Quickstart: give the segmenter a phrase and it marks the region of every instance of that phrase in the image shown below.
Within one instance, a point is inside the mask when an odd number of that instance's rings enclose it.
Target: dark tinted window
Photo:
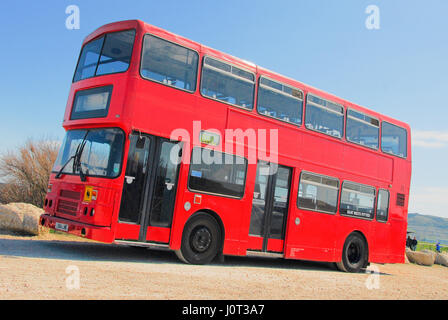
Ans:
[[[201,91],[202,95],[228,103],[249,109],[253,108],[255,82],[255,78],[253,74],[249,72],[226,63],[207,57],[204,59],[201,82]]]
[[[195,148],[193,150],[190,167],[189,185],[189,189],[203,192],[236,197],[242,197],[244,194],[244,189],[246,176],[247,160],[243,158],[232,155],[226,154],[208,149]]]
[[[386,122],[382,122],[382,128],[381,147],[382,151],[388,153],[402,157],[407,157],[407,133],[405,129],[388,123]]]
[[[127,71],[130,63],[135,35],[135,30],[129,30],[120,32],[106,34],[106,35],[96,40],[89,42],[83,47],[75,73],[74,82],[84,79],[100,75]]]
[[[344,215],[372,219],[374,215],[375,188],[350,182],[344,182],[342,188],[341,196],[340,213]]]
[[[337,179],[304,172],[301,174],[298,197],[298,208],[304,209],[329,213],[336,213],[337,209],[339,186],[339,182]]]
[[[258,92],[257,109],[259,113],[284,121],[299,125],[302,121],[302,117],[303,93],[299,90],[291,87],[262,77],[260,80],[260,84]]]
[[[353,110],[348,110],[347,124],[346,129],[346,136],[349,141],[365,146],[375,149],[378,149],[379,143],[379,120],[376,119]]]
[[[376,218],[379,222],[380,221],[386,222],[388,220],[389,200],[389,191],[380,189],[378,193],[377,208],[377,213]]]
[[[198,62],[198,55],[195,51],[156,37],[149,35],[145,35],[144,40],[141,65],[141,76],[147,79],[156,81],[174,87],[189,91],[195,91],[196,87],[196,83]]]
[[[307,128],[324,133],[328,135],[340,138],[343,136],[343,127],[344,119],[343,108],[342,106],[326,100],[322,99],[308,93],[306,107],[305,124]]]

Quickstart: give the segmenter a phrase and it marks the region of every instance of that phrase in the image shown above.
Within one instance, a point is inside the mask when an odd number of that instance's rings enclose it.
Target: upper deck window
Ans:
[[[343,106],[318,97],[308,93],[307,97],[305,121],[305,126],[309,129],[321,132],[338,138],[342,138],[343,134],[344,110]]]
[[[135,30],[127,30],[129,31],[124,31],[107,34],[86,44],[82,49],[74,77],[73,82],[101,75],[123,72],[127,70],[129,66],[131,58],[133,45],[135,37]]]
[[[348,141],[372,148],[374,149],[378,149],[379,143],[379,120],[372,117],[353,110],[348,110],[347,115],[346,137]]]
[[[261,114],[298,125],[300,125],[302,121],[303,95],[303,92],[298,89],[289,86],[263,77],[261,77],[258,93],[257,110]]]
[[[392,124],[386,122],[382,122],[381,144],[381,148],[383,152],[389,153],[400,157],[407,158],[407,133],[405,129]]]
[[[140,72],[142,77],[146,79],[158,82],[187,91],[194,92],[196,88],[198,61],[198,53],[192,50],[176,44],[148,34],[144,38],[141,66]]]
[[[225,102],[230,104],[249,109],[253,108],[255,82],[255,78],[254,74],[224,62],[213,59],[209,57],[204,57],[201,84],[201,95]]]

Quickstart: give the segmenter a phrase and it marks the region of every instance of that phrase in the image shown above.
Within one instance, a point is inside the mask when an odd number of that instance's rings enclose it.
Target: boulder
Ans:
[[[0,205],[0,230],[16,232],[34,235],[38,235],[38,234],[46,231],[47,230],[39,225],[39,219],[40,215],[44,213],[44,210],[35,206],[31,204],[23,203],[10,203],[5,205]]]
[[[431,266],[434,264],[435,260],[435,256],[431,253],[429,253],[421,251],[416,251],[406,250],[406,255],[410,262],[413,263],[426,266]]]
[[[434,257],[435,260],[437,253],[437,252],[429,250],[430,249],[424,249],[420,251],[428,254],[429,254]]]
[[[448,267],[448,254],[441,253],[437,253],[436,255],[435,262],[437,264],[442,265]]]
[[[405,262],[406,264],[410,263],[409,258],[408,260],[407,253],[406,255],[407,249],[404,256],[405,258]]]

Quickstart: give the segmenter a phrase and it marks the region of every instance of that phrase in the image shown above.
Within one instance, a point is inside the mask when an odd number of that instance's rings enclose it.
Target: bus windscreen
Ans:
[[[91,176],[114,178],[120,174],[122,161],[123,147],[125,136],[122,130],[117,128],[108,128],[106,129],[91,129],[87,132],[85,129],[79,130],[72,130],[68,131],[61,146],[59,153],[53,168],[53,172],[60,172],[66,174],[72,174],[79,175],[81,169],[84,175]],[[84,148],[82,148],[82,153],[78,156],[80,160],[77,164],[73,157],[80,144],[84,144]]]

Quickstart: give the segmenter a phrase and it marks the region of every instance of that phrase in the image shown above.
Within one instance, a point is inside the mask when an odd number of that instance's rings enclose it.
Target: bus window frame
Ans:
[[[167,39],[161,37],[149,32],[142,34],[141,41],[140,59],[139,64],[139,74],[141,79],[166,86],[167,87],[176,89],[187,93],[194,94],[198,89],[199,68],[201,55],[199,51],[197,50]],[[198,58],[196,67],[195,88],[193,91],[181,88],[153,79],[147,78],[142,75],[142,67],[145,36],[148,35],[159,39],[165,41],[192,51],[196,53]]]
[[[387,223],[389,222],[390,212],[390,208],[391,192],[387,189],[383,188],[379,188],[377,192],[375,208],[375,221],[381,223]],[[386,191],[388,196],[387,216],[387,218],[384,222],[384,220],[378,220],[377,209],[378,211],[379,192],[382,191]]]
[[[123,140],[121,160],[119,173],[115,176],[114,177],[98,175],[86,175],[87,178],[101,178],[108,179],[112,180],[120,178],[123,172],[126,148],[127,148],[128,135],[127,135],[125,130],[120,127],[116,126],[117,127],[103,127],[99,126],[101,127],[90,127],[84,128],[86,127],[78,128],[71,128],[67,130],[66,129],[65,135],[68,131],[81,130],[92,130],[119,129],[123,134]],[[79,176],[79,174],[73,173],[63,172],[64,175]],[[58,172],[51,169],[50,174],[55,174]]]
[[[306,97],[307,98],[304,97],[305,102],[304,111],[303,121],[304,127],[308,130],[334,138],[343,141],[345,136],[346,127],[345,126],[345,117],[346,119],[345,113],[346,107],[342,104],[334,102],[328,99],[322,97],[311,92],[307,92]],[[340,137],[335,136],[316,129],[310,128],[306,125],[306,113],[308,101],[308,97],[309,95],[313,96],[319,99],[324,100],[331,103],[339,106],[342,107],[342,112],[341,114],[343,118],[342,125],[342,131],[343,131]],[[329,109],[313,102],[310,102],[312,105],[318,108],[325,110],[330,110],[328,111],[336,114],[340,114],[337,112]]]
[[[271,78],[262,74],[258,78],[257,84],[256,97],[256,105],[255,107],[257,114],[272,119],[285,123],[292,125],[300,129],[304,124],[304,120],[305,98],[305,92],[301,89],[292,86],[280,81]],[[270,90],[277,93],[285,96],[294,98],[302,102],[301,119],[299,124],[289,121],[283,120],[279,118],[264,114],[259,111],[258,106],[259,101],[260,87],[265,87],[265,89]],[[274,88],[261,84],[261,79],[263,78],[275,82],[283,86],[289,87],[289,88],[300,91],[302,94],[302,99],[294,97]]]
[[[381,141],[380,146],[381,144],[381,152],[385,154],[397,157],[403,159],[407,159],[408,157],[408,130],[405,128],[392,123],[388,121],[382,121],[381,122],[380,141]],[[390,125],[404,130],[406,134],[406,138],[405,140],[406,146],[405,147],[406,152],[406,156],[401,156],[391,152],[384,151],[383,148],[382,138],[383,136],[383,130],[382,125],[385,123]]]
[[[219,150],[215,150],[214,148],[209,148],[202,146],[194,146],[191,150],[190,155],[191,153],[191,157],[190,157],[188,166],[189,166],[188,170],[187,183],[187,188],[189,192],[209,195],[222,197],[227,198],[242,200],[246,195],[247,180],[248,180],[247,176],[249,168],[249,162],[247,158],[243,156],[236,155],[231,153],[224,152]],[[191,163],[192,165],[191,160],[193,156],[193,152],[195,148],[203,150],[205,149],[209,150],[213,150],[215,152],[219,152],[224,155],[225,154],[235,157],[239,157],[244,159],[245,161],[245,176],[243,189],[244,191],[242,196],[240,197],[228,195],[217,193],[209,192],[190,188],[190,180],[192,168]],[[202,156],[202,150],[201,152],[201,158]]]
[[[78,90],[74,92],[70,115],[69,120],[74,120],[72,121],[78,120],[102,118],[108,118],[109,110],[112,98],[113,90],[113,85],[102,85],[95,87],[86,89],[84,88]],[[92,111],[88,111],[78,112],[78,114],[81,113],[87,114],[89,113],[94,115],[82,116],[77,116],[77,112],[75,112],[76,103],[78,98],[82,96],[88,95],[92,93],[98,92],[109,92],[108,100],[104,109],[100,109]],[[100,115],[99,111],[103,111]]]
[[[202,97],[208,99],[222,103],[242,109],[251,112],[256,108],[255,103],[256,105],[256,98],[258,90],[257,85],[257,77],[256,73],[249,70],[245,68],[227,61],[218,58],[208,54],[204,54],[202,58],[200,74],[199,88],[199,92]],[[254,77],[253,85],[254,85],[253,91],[252,108],[245,107],[211,97],[203,94],[201,89],[202,87],[203,74],[205,59],[209,58],[231,66],[233,66],[246,72],[251,73]],[[209,66],[209,69],[215,70],[217,69]],[[239,78],[243,79],[242,77],[234,76],[235,78]],[[251,82],[246,79],[245,82]]]
[[[347,107],[346,111],[345,128],[345,140],[350,143],[364,147],[365,147],[371,150],[379,151],[380,149],[380,143],[382,131],[381,132],[382,121],[380,121],[380,119],[370,115],[367,113],[360,111],[356,109]],[[352,110],[365,116],[367,116],[378,121],[378,147],[375,148],[370,146],[359,143],[355,141],[350,140],[347,135],[347,128],[348,124],[349,114],[348,114],[350,110]],[[365,121],[351,117],[351,119],[370,125]]]
[[[342,183],[341,188],[339,203],[339,215],[343,217],[353,218],[358,219],[369,221],[371,221],[375,220],[376,213],[377,195],[377,189],[374,187],[370,185],[360,183],[348,180],[344,180]],[[358,217],[358,216],[343,214],[340,210],[341,205],[342,201],[342,193],[344,186],[345,183],[350,183],[370,188],[374,188],[373,189],[375,193],[374,198],[373,209],[373,213],[372,218]]]
[[[134,50],[136,46],[137,34],[137,30],[134,28],[128,28],[130,29],[125,29],[117,31],[105,32],[92,39],[83,45],[79,54],[74,74],[72,78],[72,84],[85,80],[90,79],[96,78],[98,77],[111,75],[120,74],[128,72],[133,62]],[[130,61],[126,70],[117,72],[98,75],[96,74],[102,54],[107,34],[121,33],[119,32],[134,31],[134,39],[131,51],[131,56]],[[80,59],[85,46],[94,41],[98,40],[103,37],[104,38],[99,54],[98,60],[96,64],[95,71],[93,76],[81,79],[75,81],[76,71],[77,71]]]
[[[297,193],[296,205],[297,209],[307,211],[313,212],[322,213],[334,216],[338,214],[339,210],[340,200],[339,202],[341,191],[341,183],[340,179],[333,177],[325,175],[315,173],[310,171],[302,170],[300,173],[299,177],[299,181],[298,190],[299,192],[301,181],[302,183],[302,175],[303,173],[312,175],[322,177],[329,179],[334,180],[338,182],[337,194],[336,203],[336,208],[335,212],[332,212],[320,210],[315,210],[307,208],[303,208],[299,206],[299,193]],[[328,186],[328,187],[333,188],[333,187]]]

